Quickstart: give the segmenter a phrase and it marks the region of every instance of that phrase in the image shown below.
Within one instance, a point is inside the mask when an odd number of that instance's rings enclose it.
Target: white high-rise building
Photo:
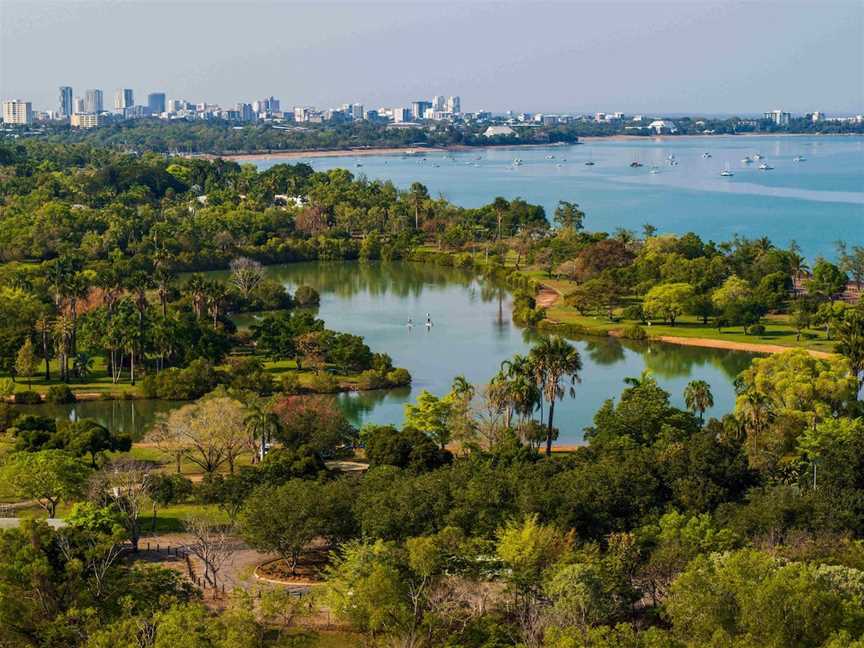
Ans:
[[[80,114],[85,112],[85,102],[83,98],[79,97],[75,97],[73,101],[73,114]]]
[[[451,96],[447,99],[446,106],[446,112],[453,113],[451,114],[457,115],[461,113],[461,101],[459,96]]]
[[[779,126],[786,126],[789,124],[791,117],[790,113],[779,110],[774,110],[769,112],[764,113],[764,117],[766,120],[770,120]]]
[[[84,106],[84,112],[91,113],[99,113],[103,112],[103,94],[101,90],[97,89],[89,89],[85,91]]]
[[[125,109],[134,105],[134,95],[132,89],[116,89],[114,97],[114,110],[122,113]]]
[[[3,121],[7,124],[28,125],[32,123],[33,119],[32,103],[28,102],[19,99],[17,100],[3,101]]]
[[[411,119],[411,113],[409,109],[404,107],[397,107],[392,109],[393,121],[394,123],[398,123],[409,122]]]
[[[446,104],[445,106],[446,101],[444,96],[434,96],[432,100],[432,110],[437,112],[440,111],[444,111],[446,108]]]

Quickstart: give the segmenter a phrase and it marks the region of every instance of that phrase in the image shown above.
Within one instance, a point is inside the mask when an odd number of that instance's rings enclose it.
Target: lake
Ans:
[[[338,395],[336,399],[354,425],[366,422],[402,424],[405,403],[413,402],[423,389],[441,396],[448,391],[454,377],[460,374],[479,386],[486,385],[504,360],[528,350],[538,334],[514,325],[511,320],[512,301],[508,290],[467,270],[406,262],[312,262],[266,267],[267,276],[281,282],[293,292],[299,285],[310,285],[322,295],[318,315],[330,328],[363,336],[373,351],[390,353],[395,365],[407,368],[414,378],[410,388]],[[576,395],[556,406],[556,425],[560,430],[559,443],[578,443],[604,399],[620,395],[626,377],[638,376],[647,368],[671,395],[674,404],[683,407],[683,389],[689,380],[701,378],[711,385],[716,405],[706,414],[720,416],[734,408],[733,378],[751,362],[753,354],[723,350],[588,337],[574,341],[583,359],[582,383],[576,386]],[[127,432],[138,440],[158,416],[180,405],[175,402],[152,400],[87,401],[68,405],[16,406],[46,416],[95,419],[115,431]],[[239,326],[249,325],[253,316],[243,315],[235,318]],[[423,325],[427,312],[434,325],[429,331]],[[411,330],[405,325],[410,316],[417,325]],[[213,272],[211,277],[226,276],[226,272]]]
[[[318,316],[332,329],[362,335],[373,351],[390,353],[395,365],[407,368],[414,378],[410,388],[340,395],[338,401],[354,423],[372,422],[402,424],[405,403],[414,401],[423,389],[440,396],[447,392],[454,377],[461,374],[477,385],[485,385],[504,361],[517,353],[526,353],[537,334],[511,323],[511,299],[507,290],[466,270],[405,262],[312,262],[267,267],[267,274],[292,290],[306,283],[322,294]],[[556,425],[561,429],[559,443],[579,443],[583,430],[605,399],[620,395],[625,377],[638,376],[648,368],[664,388],[671,392],[675,404],[683,407],[683,390],[688,381],[700,377],[711,384],[716,402],[709,415],[720,415],[734,408],[733,378],[754,358],[751,354],[722,350],[617,340],[610,338],[587,338],[574,341],[583,358],[582,382],[576,388],[576,396],[556,406]],[[428,313],[433,323],[431,330],[422,325]],[[410,316],[416,324],[412,331],[405,325]],[[249,323],[247,317],[237,323]]]
[[[864,136],[719,136],[632,140],[594,140],[580,145],[521,148],[492,148],[450,153],[428,152],[425,158],[399,156],[351,156],[302,159],[318,171],[341,167],[374,179],[389,179],[404,189],[416,180],[426,185],[432,195],[442,195],[461,206],[474,207],[491,202],[496,196],[517,197],[543,205],[550,218],[559,199],[577,202],[587,214],[586,229],[612,231],[621,226],[639,232],[645,223],[651,223],[662,232],[682,233],[690,231],[719,242],[732,239],[736,234],[748,237],[766,236],[782,247],[794,239],[808,258],[835,256],[835,241],[844,240],[850,245],[864,244]],[[741,159],[760,153],[774,170],[760,171],[757,163],[745,165]],[[263,169],[285,160],[249,159]],[[719,173],[728,167],[735,175],[721,178]],[[628,167],[633,160],[644,164],[640,169]],[[511,164],[516,156],[522,160],[520,167]],[[676,166],[669,165],[669,156],[675,156]],[[795,156],[804,156],[806,161],[794,162]],[[590,159],[595,166],[584,165]]]

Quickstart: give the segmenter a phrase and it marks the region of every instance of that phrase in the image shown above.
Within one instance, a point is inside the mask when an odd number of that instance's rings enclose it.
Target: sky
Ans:
[[[460,95],[464,111],[596,112],[722,114],[751,114],[779,108],[797,113],[821,110],[833,114],[864,113],[864,1],[842,0],[718,2],[714,1],[494,2],[477,1],[297,2],[268,0],[94,1],[0,0],[0,97],[32,100],[35,109],[56,109],[58,85],[71,85],[77,97],[87,88],[102,88],[109,109],[116,87],[133,87],[136,103],[146,103],[146,93],[164,90],[169,97],[231,105],[275,94],[284,106],[307,105],[325,108],[358,101],[368,108],[400,106],[436,95]]]

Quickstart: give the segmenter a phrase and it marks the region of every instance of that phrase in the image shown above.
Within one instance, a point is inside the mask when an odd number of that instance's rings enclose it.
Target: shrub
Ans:
[[[76,398],[73,392],[69,386],[64,384],[65,385],[56,385],[49,387],[46,397],[46,401],[50,403],[61,404],[76,402]]]
[[[211,391],[222,381],[223,377],[209,362],[199,359],[192,362],[185,369],[171,368],[156,374],[151,374],[145,377],[141,384],[141,391],[147,398],[157,398],[169,400],[192,400],[198,398]]]
[[[386,374],[386,379],[390,386],[402,386],[409,385],[412,380],[410,373],[405,368],[396,368]]]
[[[643,309],[640,304],[635,304],[629,306],[625,308],[623,312],[623,316],[625,319],[634,320],[645,323],[645,317]]]
[[[373,369],[362,372],[357,378],[357,387],[361,390],[367,390],[380,389],[389,385],[385,375]]]
[[[16,392],[13,397],[15,404],[36,404],[41,403],[41,397],[37,392],[31,391],[22,391],[20,392]]]
[[[284,374],[281,380],[281,388],[284,393],[293,395],[300,393],[302,389],[296,372],[290,372]]]
[[[766,330],[765,326],[761,324],[755,324],[749,327],[749,334],[754,335],[764,335]]]
[[[637,324],[631,324],[624,327],[621,333],[621,337],[632,340],[645,340],[649,338],[647,331],[641,326]]]
[[[231,358],[229,362],[229,373],[231,377],[230,387],[237,390],[251,391],[264,396],[272,394],[275,390],[273,379],[272,375],[266,371],[260,359],[256,358]]]
[[[318,292],[310,286],[306,285],[302,285],[297,288],[294,295],[294,300],[297,305],[306,307],[311,306],[316,306],[320,304],[320,296]]]
[[[307,382],[307,386],[309,390],[315,393],[334,393],[340,390],[339,384],[333,375],[325,372],[312,375]]]

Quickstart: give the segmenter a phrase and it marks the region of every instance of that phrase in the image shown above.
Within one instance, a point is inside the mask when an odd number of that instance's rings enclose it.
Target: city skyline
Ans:
[[[798,114],[818,109],[837,114],[860,112],[864,103],[864,58],[860,36],[864,9],[859,3],[839,2],[812,8],[798,5],[732,6],[712,2],[660,5],[633,3],[554,5],[533,2],[526,5],[448,4],[443,12],[413,2],[396,10],[393,3],[257,4],[245,8],[233,2],[217,3],[204,15],[195,1],[172,7],[171,21],[137,3],[28,3],[4,0],[0,27],[0,94],[5,99],[22,97],[40,109],[55,109],[59,83],[77,88],[102,88],[110,107],[116,88],[133,88],[137,97],[164,91],[166,97],[231,105],[263,95],[279,96],[284,105],[338,106],[347,101],[360,101],[369,106],[397,106],[444,93],[469,97],[462,110],[576,112],[617,109],[635,113],[757,114],[777,106]],[[177,47],[155,49],[146,56],[104,56],[115,48],[145,45],[140,36],[158,28],[161,40]],[[135,35],[106,27],[119,22],[136,25]],[[722,34],[735,34],[735,47],[724,46]],[[26,66],[12,53],[28,51]],[[535,20],[543,29],[526,29]],[[198,29],[187,30],[187,17]],[[254,21],[256,30],[244,29]]]

